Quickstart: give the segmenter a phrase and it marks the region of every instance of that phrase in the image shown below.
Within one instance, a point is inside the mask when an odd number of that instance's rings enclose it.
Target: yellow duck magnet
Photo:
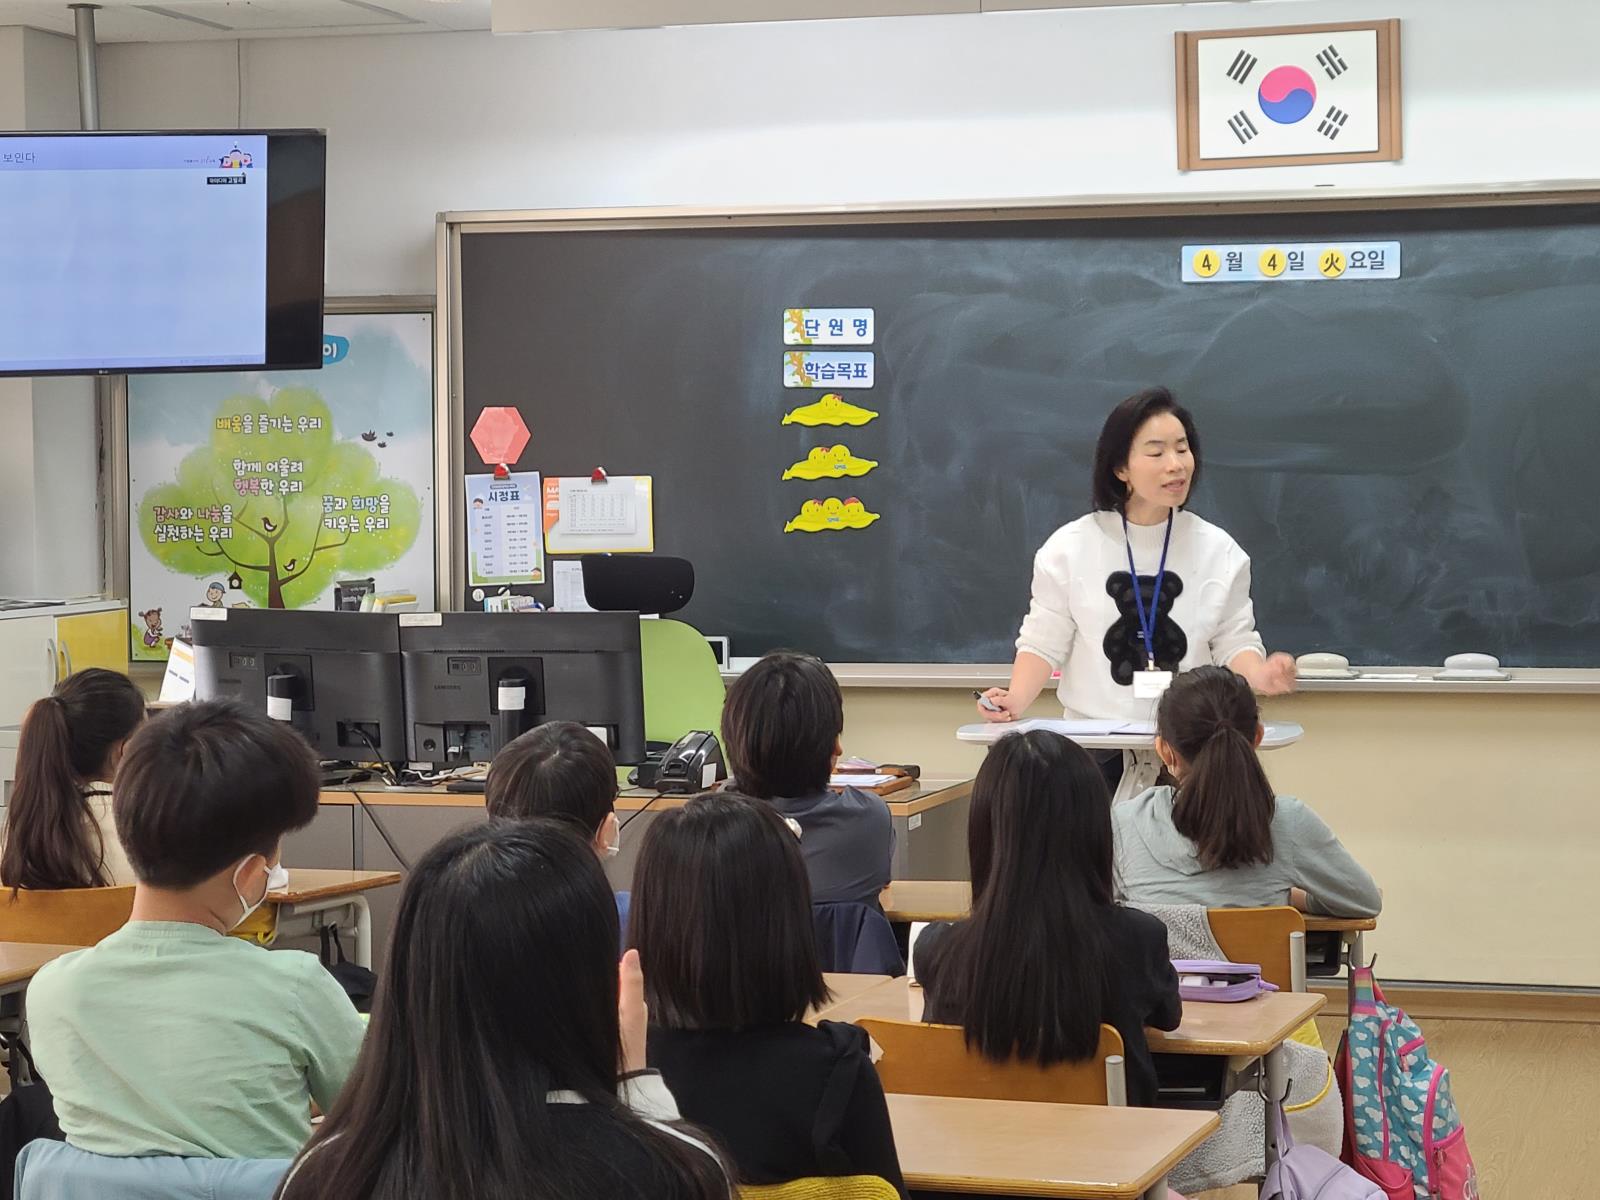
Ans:
[[[851,529],[864,529],[880,518],[880,514],[869,512],[858,498],[852,497],[842,501],[834,496],[822,501],[807,500],[796,517],[785,525],[784,533],[799,532],[811,533]]]
[[[878,466],[877,461],[860,458],[853,455],[847,446],[840,444],[829,447],[817,447],[811,450],[805,459],[795,463],[783,472],[782,478],[786,480],[793,479],[816,480],[846,477],[862,477]]]
[[[848,403],[837,393],[830,392],[823,395],[819,400],[792,410],[783,417],[782,425],[799,424],[809,426],[859,426],[867,424],[878,416],[877,412]]]

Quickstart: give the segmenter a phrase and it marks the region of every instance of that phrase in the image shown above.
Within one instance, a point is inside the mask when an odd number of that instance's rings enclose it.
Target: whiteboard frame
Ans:
[[[443,450],[438,456],[436,490],[440,497],[453,498],[463,490],[464,356],[461,327],[461,238],[475,234],[737,227],[799,228],[866,224],[1010,220],[1085,220],[1136,217],[1399,211],[1471,207],[1528,207],[1600,202],[1600,178],[1435,187],[1351,189],[1330,185],[1277,191],[1180,193],[838,205],[709,207],[695,206],[445,211],[437,214],[435,235],[436,437]],[[1600,669],[1507,668],[1511,678],[1500,681],[1456,681],[1356,679],[1302,681],[1303,691],[1536,694],[1600,692]],[[831,663],[841,686],[892,688],[925,687],[966,688],[1003,685],[1009,680],[1010,664]],[[437,506],[437,594],[442,608],[460,609],[464,603],[465,513],[443,500]],[[1438,667],[1381,667],[1384,672],[1429,675]]]

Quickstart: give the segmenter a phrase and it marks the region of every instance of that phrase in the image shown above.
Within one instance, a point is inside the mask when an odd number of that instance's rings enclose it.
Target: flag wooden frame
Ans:
[[[1401,103],[1400,20],[1387,20],[1179,32],[1175,33],[1178,166],[1181,171],[1392,161],[1402,158]],[[1252,157],[1202,157],[1200,151],[1201,103],[1199,93],[1198,58],[1200,43],[1209,39],[1266,37],[1348,31],[1375,32],[1377,40],[1376,100],[1378,115],[1378,148],[1372,151],[1348,152],[1331,148],[1328,152]]]

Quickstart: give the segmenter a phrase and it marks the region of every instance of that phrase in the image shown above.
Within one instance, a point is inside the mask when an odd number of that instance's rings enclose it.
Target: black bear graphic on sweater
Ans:
[[[1118,570],[1107,577],[1106,590],[1118,609],[1119,617],[1107,630],[1103,645],[1113,681],[1120,686],[1132,686],[1134,672],[1147,668],[1147,660],[1130,572]],[[1169,569],[1164,578],[1154,625],[1154,645],[1157,668],[1176,673],[1188,649],[1186,633],[1170,616],[1173,603],[1183,590],[1182,578]],[[1140,575],[1141,600],[1148,615],[1154,602],[1155,577]]]

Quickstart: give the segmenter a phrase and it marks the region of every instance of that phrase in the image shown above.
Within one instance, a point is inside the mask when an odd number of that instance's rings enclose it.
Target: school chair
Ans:
[[[687,623],[664,619],[641,620],[641,660],[646,741],[671,744],[690,731],[702,730],[720,734],[720,721],[725,695],[725,688],[716,656],[702,634]]]
[[[92,946],[128,922],[136,888],[128,886],[50,890],[38,889],[0,890],[0,941],[40,944]]]
[[[289,1159],[237,1160],[166,1156],[112,1157],[88,1153],[63,1142],[41,1139],[29,1143],[18,1156],[15,1175],[15,1200],[250,1200],[270,1200],[289,1167]]]
[[[1095,1054],[1085,1061],[1057,1063],[1047,1067],[1016,1061],[994,1062],[968,1046],[961,1027],[863,1017],[857,1022],[883,1052],[876,1067],[884,1092],[983,1099],[1122,1106],[1127,1104],[1122,1038],[1112,1026],[1102,1024]]]
[[[834,1177],[806,1177],[779,1184],[767,1185],[740,1185],[739,1192],[740,1200],[899,1200],[899,1194],[892,1184],[876,1176],[857,1175]]]
[[[1305,924],[1303,915],[1291,906],[1254,908],[1210,908],[1206,913],[1213,935],[1229,961],[1260,964],[1263,978],[1282,990],[1301,992],[1306,991]]]

